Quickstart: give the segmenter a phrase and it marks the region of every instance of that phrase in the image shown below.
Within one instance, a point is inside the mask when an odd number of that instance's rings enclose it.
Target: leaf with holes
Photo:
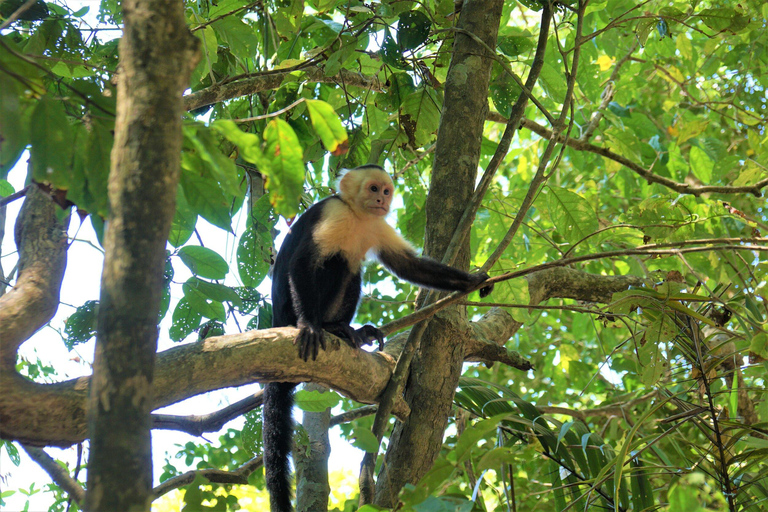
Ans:
[[[397,31],[399,47],[403,50],[413,50],[425,42],[429,35],[431,22],[428,16],[420,11],[412,11],[403,13],[399,17],[398,29]]]

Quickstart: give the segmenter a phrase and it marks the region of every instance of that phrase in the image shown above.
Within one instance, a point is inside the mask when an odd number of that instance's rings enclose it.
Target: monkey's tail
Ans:
[[[292,512],[293,508],[291,504],[292,493],[289,460],[292,446],[293,432],[292,410],[293,402],[293,390],[297,384],[279,382],[266,384],[264,391],[263,414],[263,434],[264,462],[266,485],[270,495],[270,506],[272,512]]]

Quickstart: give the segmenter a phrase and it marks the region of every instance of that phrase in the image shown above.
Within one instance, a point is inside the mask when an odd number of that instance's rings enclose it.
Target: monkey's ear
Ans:
[[[357,196],[357,185],[359,181],[357,178],[356,173],[352,172],[355,169],[342,169],[338,177],[336,189],[341,192],[341,196],[348,199]]]

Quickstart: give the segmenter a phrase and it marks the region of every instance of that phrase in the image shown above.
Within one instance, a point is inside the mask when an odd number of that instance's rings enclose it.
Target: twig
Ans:
[[[18,19],[21,15],[35,4],[38,0],[28,0],[12,13],[0,26],[0,31],[4,30]]]
[[[6,197],[0,199],[0,208],[20,198],[25,196],[28,190],[32,185],[28,185],[28,186],[19,191],[16,192]]]
[[[153,500],[173,490],[191,484],[197,477],[203,477],[212,483],[227,484],[235,484],[246,485],[248,482],[248,476],[263,465],[263,456],[259,455],[246,462],[237,469],[233,471],[227,471],[215,469],[207,469],[190,471],[165,481],[152,490],[152,498]]]

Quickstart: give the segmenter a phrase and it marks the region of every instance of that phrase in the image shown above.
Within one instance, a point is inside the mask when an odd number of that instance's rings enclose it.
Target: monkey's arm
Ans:
[[[291,258],[289,269],[289,281],[293,308],[297,318],[296,327],[301,330],[294,341],[299,347],[299,355],[306,361],[310,356],[315,360],[320,348],[326,350],[323,328],[325,309],[337,299],[334,293],[339,293],[343,278],[340,272],[333,272],[323,271],[322,266],[315,261],[315,251],[310,247],[299,247]]]
[[[377,250],[377,256],[381,263],[400,278],[425,287],[447,291],[469,291],[490,277],[485,273],[470,274],[425,257],[420,257],[409,247],[400,247],[394,248],[383,247]],[[492,284],[480,289],[480,296],[484,297],[490,294],[493,288]]]

